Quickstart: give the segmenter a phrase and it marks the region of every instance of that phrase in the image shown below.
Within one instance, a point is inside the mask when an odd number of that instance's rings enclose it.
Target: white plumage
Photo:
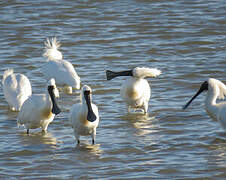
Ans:
[[[92,91],[90,87],[86,85],[84,85],[81,90],[80,96],[81,98],[81,102],[73,105],[70,111],[69,120],[71,124],[74,131],[74,134],[79,145],[80,141],[80,136],[86,136],[90,135],[92,138],[93,145],[94,144],[96,133],[96,129],[99,123],[99,118],[98,109],[96,105],[92,103],[91,97]]]
[[[48,91],[46,94],[34,94],[32,95],[24,102],[18,115],[17,121],[18,125],[24,125],[27,130],[27,133],[29,133],[29,129],[42,128],[43,131],[46,131],[48,127],[49,123],[50,123],[54,120],[55,114],[59,114],[60,110],[57,105],[55,98],[55,93],[58,93],[55,83],[54,79],[49,80]]]
[[[61,45],[59,41],[58,42],[56,37],[52,38],[51,40],[47,38],[46,42],[44,42],[45,46],[45,50],[46,49],[44,54],[43,55],[43,56],[48,58],[50,60],[62,60],[63,58],[63,57],[62,53],[57,49],[60,48]]]
[[[184,109],[186,109],[190,104],[198,95],[204,91],[207,91],[207,94],[205,102],[205,108],[210,117],[214,120],[216,120],[220,123],[224,130],[226,130],[226,102],[217,102],[217,99],[224,99],[224,98],[226,95],[226,85],[220,81],[216,79],[212,78],[210,78],[202,84],[199,90],[193,97],[183,108]]]
[[[149,77],[154,78],[160,75],[161,73],[161,71],[155,68],[138,67],[137,67],[133,69],[133,77],[141,79],[142,78],[144,78]]]
[[[66,89],[68,93],[72,93],[72,88],[76,89],[80,89],[80,78],[76,72],[73,66],[69,61],[63,60],[63,58],[62,53],[57,49],[60,47],[60,43],[56,38],[49,39],[51,40],[47,39],[47,42],[45,42],[45,52],[42,56],[47,57],[47,61],[42,67],[42,71],[46,79],[49,80],[50,78],[54,78],[56,82],[56,84],[60,85],[65,86]]]
[[[148,108],[148,104],[151,94],[151,90],[148,81],[143,78],[150,77],[156,77],[160,75],[161,71],[157,69],[153,68],[139,67],[137,67],[133,69],[128,71],[116,72],[110,71],[106,71],[107,79],[108,80],[110,80],[118,76],[131,76],[123,82],[120,91],[121,96],[126,103],[128,108],[128,112],[130,112],[131,108],[140,109],[145,113],[147,113]]]
[[[15,111],[19,111],[22,105],[27,98],[32,94],[32,90],[31,85],[29,80],[25,75],[17,73],[16,75],[13,70],[14,69],[9,69],[4,72],[2,83],[4,96],[9,105],[11,110]]]

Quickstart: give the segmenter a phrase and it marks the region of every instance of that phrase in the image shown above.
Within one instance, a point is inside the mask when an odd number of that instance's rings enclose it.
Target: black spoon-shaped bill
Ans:
[[[91,103],[90,92],[91,91],[84,91],[84,95],[88,109],[87,120],[91,122],[94,122],[97,118],[94,112],[93,111]]]
[[[106,74],[107,80],[110,80],[118,76],[132,76],[133,74],[132,75],[132,70],[117,72],[115,72],[108,70],[107,69]]]
[[[52,113],[56,115],[60,113],[61,111],[61,110],[58,106],[56,101],[55,94],[53,92],[54,86],[48,86],[48,92],[50,96],[52,103]]]
[[[186,109],[196,97],[200,94],[205,90],[208,90],[208,83],[206,80],[201,86],[197,93],[192,97],[190,101],[183,106],[183,109]]]

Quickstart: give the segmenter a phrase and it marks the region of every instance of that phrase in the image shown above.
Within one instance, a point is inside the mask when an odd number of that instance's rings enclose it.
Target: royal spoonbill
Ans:
[[[84,85],[81,90],[80,96],[81,102],[73,105],[70,111],[69,118],[69,120],[74,130],[74,134],[78,144],[80,143],[80,136],[86,136],[91,135],[93,145],[95,141],[96,131],[96,129],[99,123],[99,118],[98,109],[96,105],[92,103],[92,91],[90,87],[86,85]]]
[[[48,91],[46,94],[38,94],[32,95],[24,102],[18,115],[17,121],[18,125],[24,125],[27,130],[27,134],[29,134],[29,129],[33,129],[41,127],[43,132],[46,132],[48,127],[49,123],[51,123],[56,115],[60,113],[61,111],[57,104],[55,96],[56,96],[55,93],[59,91],[56,90],[55,80],[54,79],[50,79],[50,80],[47,87]]]
[[[4,71],[2,83],[4,96],[9,105],[11,110],[14,111],[20,111],[20,109],[25,100],[32,94],[32,90],[31,85],[29,80],[25,75],[18,73],[15,74],[13,69],[9,69],[5,71]]]
[[[72,88],[76,89],[80,89],[80,78],[76,72],[73,66],[69,61],[63,60],[63,58],[62,54],[58,49],[61,45],[59,41],[55,37],[51,39],[47,39],[45,43],[45,53],[42,55],[47,58],[47,62],[42,66],[42,71],[44,75],[44,76],[48,81],[51,77],[55,79],[57,85],[61,85],[65,87],[66,92],[70,94],[72,93]]]
[[[151,90],[148,81],[143,78],[150,77],[156,77],[160,75],[161,71],[157,69],[153,68],[139,67],[133,68],[135,69],[125,71],[117,72],[115,72],[107,70],[106,72],[107,80],[110,80],[118,76],[131,76],[123,82],[120,91],[121,96],[127,104],[128,112],[130,112],[131,108],[140,109],[146,114],[148,109],[148,104],[151,94]]]
[[[209,78],[208,80],[203,83],[198,91],[192,98],[183,108],[184,109],[186,109],[190,104],[198,95],[204,91],[207,91],[207,94],[205,102],[205,108],[210,117],[214,120],[216,120],[220,123],[224,130],[226,130],[226,102],[217,102],[217,99],[224,99],[224,98],[226,95],[226,85],[220,81],[216,79],[212,78]]]

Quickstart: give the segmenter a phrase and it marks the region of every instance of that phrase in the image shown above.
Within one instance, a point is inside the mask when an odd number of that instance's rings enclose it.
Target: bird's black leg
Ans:
[[[80,144],[80,140],[78,138],[77,143]]]

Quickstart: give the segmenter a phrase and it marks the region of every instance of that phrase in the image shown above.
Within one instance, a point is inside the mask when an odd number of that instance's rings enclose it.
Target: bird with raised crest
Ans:
[[[63,60],[63,56],[59,49],[61,45],[59,41],[58,41],[56,37],[49,39],[45,42],[45,53],[42,55],[47,58],[47,62],[42,66],[42,71],[44,75],[44,77],[48,80],[52,78],[54,78],[56,82],[57,86],[58,85],[64,86],[65,91],[69,94],[73,93],[72,92],[72,89],[80,89],[80,78],[75,70],[73,66],[69,61]]]

